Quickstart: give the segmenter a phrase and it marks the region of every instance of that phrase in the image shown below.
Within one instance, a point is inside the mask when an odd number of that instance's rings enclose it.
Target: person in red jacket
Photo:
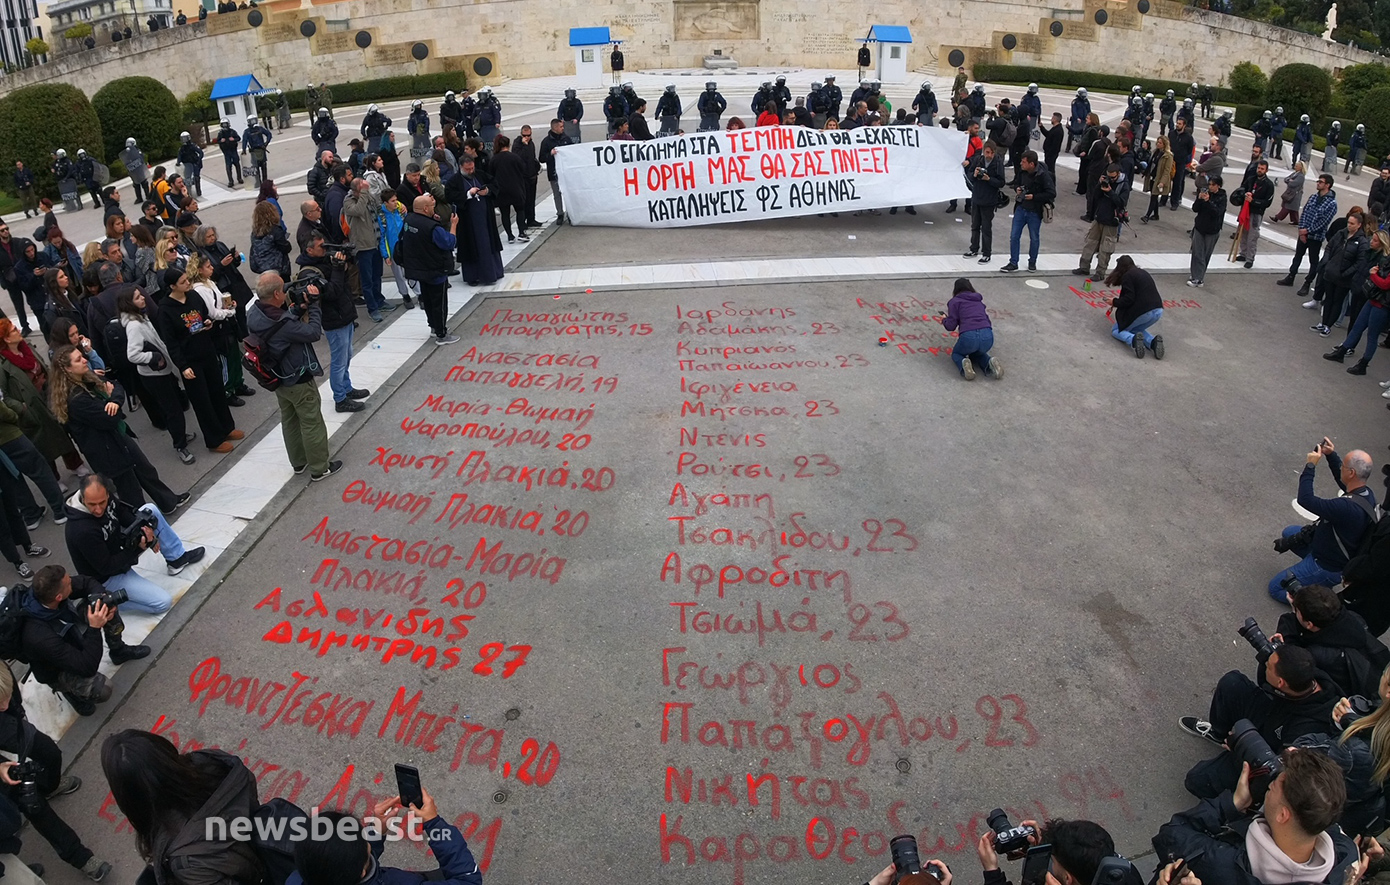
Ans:
[[[776,102],[769,101],[764,106],[756,121],[756,127],[781,125],[781,118],[777,111]]]
[[[1371,247],[1375,263],[1370,272],[1367,298],[1343,342],[1328,353],[1323,355],[1324,359],[1340,363],[1358,344],[1363,333],[1369,337],[1360,361],[1347,369],[1348,374],[1364,375],[1371,360],[1375,355],[1379,338],[1390,320],[1390,234],[1382,230],[1373,234]],[[1390,387],[1390,381],[1380,385],[1385,388]],[[1384,397],[1390,398],[1389,388]]]

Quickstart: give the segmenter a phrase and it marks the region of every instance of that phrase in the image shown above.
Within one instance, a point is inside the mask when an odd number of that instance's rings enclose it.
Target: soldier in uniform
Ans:
[[[331,90],[324,82],[320,82],[318,89],[318,94],[320,106],[328,110],[330,118],[334,117],[333,100]]]

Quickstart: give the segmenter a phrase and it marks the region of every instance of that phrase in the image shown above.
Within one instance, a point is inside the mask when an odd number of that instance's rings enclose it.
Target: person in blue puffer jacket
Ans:
[[[386,190],[382,198],[382,204],[377,216],[379,233],[378,246],[382,254],[384,267],[392,272],[405,309],[413,309],[412,290],[413,281],[406,280],[404,270],[391,256],[404,228],[404,221],[407,210],[400,202],[398,195],[395,191]]]
[[[974,380],[977,366],[980,373],[987,373],[996,379],[1002,378],[1002,368],[998,360],[989,354],[994,342],[991,322],[981,296],[967,278],[959,278],[954,283],[952,296],[947,305],[947,311],[940,313],[943,327],[948,331],[957,331],[959,336],[950,356],[965,380]]]

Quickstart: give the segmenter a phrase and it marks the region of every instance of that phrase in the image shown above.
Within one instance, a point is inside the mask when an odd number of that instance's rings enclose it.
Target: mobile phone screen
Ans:
[[[1044,844],[1029,848],[1025,858],[1021,878],[1022,885],[1044,885],[1049,868],[1052,850],[1050,844]]]
[[[400,764],[395,764],[395,771],[398,788],[398,794],[403,805],[412,806],[418,810],[422,808],[424,800],[420,777],[417,767]]]

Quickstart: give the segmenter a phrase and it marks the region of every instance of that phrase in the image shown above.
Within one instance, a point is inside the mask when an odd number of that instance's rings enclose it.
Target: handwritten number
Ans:
[[[492,664],[505,652],[505,644],[500,642],[491,642],[482,646],[479,650],[481,662],[473,666],[473,672],[480,675],[488,676],[493,674]]]

